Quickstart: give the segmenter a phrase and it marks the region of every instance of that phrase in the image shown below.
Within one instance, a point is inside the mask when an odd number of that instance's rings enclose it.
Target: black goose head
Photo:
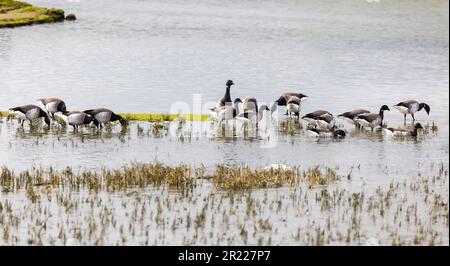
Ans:
[[[430,111],[430,106],[428,104],[424,103],[420,103],[419,106],[418,112],[419,111],[423,109],[425,109],[428,115],[429,115]]]
[[[114,113],[113,114],[112,112],[110,121],[119,121],[121,125],[126,125],[127,123],[127,121],[121,116]]]
[[[236,98],[234,101],[234,104],[243,103],[243,102],[240,98]]]
[[[39,108],[39,112],[40,111],[39,117],[43,117],[44,118],[44,122],[46,123],[49,128],[50,128],[50,124],[51,122],[47,112],[46,113],[43,109]]]
[[[274,103],[275,103],[280,106],[285,106],[287,104],[286,99],[284,96],[280,96]]]
[[[346,135],[345,131],[344,131],[340,129],[336,129],[338,130],[334,130],[333,133],[335,137],[345,137]]]
[[[420,123],[416,123],[414,127],[416,130],[419,129],[423,129],[423,127]]]
[[[66,106],[64,101],[63,101],[59,102],[59,103],[57,107],[57,111],[59,112],[63,112],[63,113],[67,112]]]
[[[234,82],[232,80],[228,80],[226,83],[226,85],[228,88],[232,86],[233,84],[234,86]]]
[[[84,118],[84,119],[83,123],[87,125],[91,123],[93,120],[94,122],[94,117],[88,114],[86,114]]]
[[[380,109],[380,112],[386,111],[390,111],[389,107],[387,105],[383,105]]]

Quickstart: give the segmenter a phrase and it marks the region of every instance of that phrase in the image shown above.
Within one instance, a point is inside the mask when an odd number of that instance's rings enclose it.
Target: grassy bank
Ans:
[[[146,122],[169,122],[174,121],[177,119],[184,119],[188,121],[193,121],[198,122],[205,121],[209,120],[209,115],[205,115],[183,114],[161,114],[153,113],[155,114],[133,113],[121,113],[120,115],[124,117],[127,121]],[[8,117],[9,113],[8,111],[0,111],[0,117]]]
[[[180,118],[185,119],[189,121],[206,121],[210,118],[209,117],[208,115],[204,115],[184,114],[144,114],[128,113],[125,113],[121,114],[126,120],[131,121],[152,122],[168,122],[173,121]]]
[[[65,18],[63,10],[59,9],[50,8],[36,7],[24,2],[9,0],[0,0],[0,28],[9,28],[30,25],[35,24],[50,23],[64,21]]]

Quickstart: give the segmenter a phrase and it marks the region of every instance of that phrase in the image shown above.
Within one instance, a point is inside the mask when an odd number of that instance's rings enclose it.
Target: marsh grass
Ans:
[[[114,170],[75,173],[70,167],[60,171],[52,169],[37,169],[21,172],[18,176],[4,166],[1,172],[1,186],[14,189],[1,193],[0,202],[0,245],[198,245],[276,245],[280,244],[309,245],[362,245],[375,236],[381,245],[448,245],[448,165],[444,163],[431,165],[433,171],[426,175],[420,172],[417,176],[381,184],[375,190],[366,186],[350,189],[346,187],[321,185],[324,178],[332,182],[338,179],[332,169],[315,167],[301,171],[297,168],[278,170],[253,170],[245,166],[221,166],[215,168],[182,166],[170,167],[155,163],[151,165],[133,164]],[[227,193],[220,193],[214,184],[218,174],[223,176],[219,183],[229,183]],[[289,181],[292,187],[273,189],[241,189],[250,187],[288,186]],[[191,187],[188,182],[193,182],[192,190],[182,194],[180,187]],[[303,182],[316,184],[315,188],[303,187]],[[148,186],[163,186],[168,189],[144,188]],[[251,183],[240,176],[254,177]],[[278,177],[270,182],[269,173]]]
[[[189,121],[194,121],[201,122],[209,120],[209,116],[207,115],[182,114],[148,114],[140,113],[142,114],[134,113],[124,113],[119,115],[123,116],[126,120],[130,121],[151,122],[171,122],[181,118],[185,119]]]
[[[261,188],[274,188],[284,186],[298,186],[300,182],[305,181],[311,187],[339,181],[340,177],[334,170],[327,168],[323,171],[318,167],[307,169],[302,174],[298,168],[276,169],[252,169],[247,166],[233,166],[217,165],[209,174],[205,166],[193,167],[183,164],[175,166],[169,166],[158,163],[147,164],[141,163],[134,163],[118,169],[104,169],[99,173],[91,171],[83,171],[76,174],[69,166],[60,172],[51,168],[45,169],[39,168],[23,171],[17,174],[4,166],[0,172],[0,185],[4,191],[17,191],[25,188],[32,199],[35,192],[29,188],[43,185],[68,189],[72,191],[79,191],[83,189],[96,192],[104,190],[109,192],[120,191],[136,188],[143,188],[149,186],[159,187],[163,186],[183,192],[188,192],[196,186],[196,181],[200,179],[211,180],[214,186],[219,190],[232,191]]]

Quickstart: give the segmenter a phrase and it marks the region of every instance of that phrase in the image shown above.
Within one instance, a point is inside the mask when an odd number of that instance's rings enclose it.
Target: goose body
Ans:
[[[424,103],[419,103],[418,101],[414,100],[407,100],[394,105],[395,110],[396,109],[403,114],[404,114],[404,119],[406,122],[406,114],[410,114],[414,122],[415,120],[414,114],[423,109],[427,112],[428,116],[430,112],[430,107],[428,104]]]
[[[243,111],[246,112],[258,112],[258,106],[256,98],[252,97],[244,97],[242,101],[243,105]]]
[[[100,128],[102,128],[102,124],[109,122],[119,121],[123,126],[127,122],[121,116],[116,114],[112,111],[108,109],[104,108],[98,108],[96,109],[85,110],[84,113],[91,115],[94,119],[93,121],[96,126]]]
[[[341,114],[336,117],[346,120],[351,123],[357,126],[359,126],[359,125],[355,120],[355,119],[358,115],[371,113],[369,111],[365,109],[354,109],[356,110],[349,111]]]
[[[418,129],[422,129],[423,128],[421,124],[420,123],[416,123],[413,130],[401,129],[387,128],[383,128],[383,131],[384,135],[388,136],[399,137],[404,137],[409,136],[416,137],[418,134]]]
[[[78,126],[83,125],[87,125],[94,121],[94,117],[86,113],[79,111],[69,111],[71,112],[66,112],[59,114],[60,113],[55,114],[60,117],[64,120],[66,121],[66,123],[73,127],[75,130],[78,129]]]
[[[330,138],[334,137],[338,138],[342,138],[346,136],[346,133],[342,130],[339,129],[337,130],[332,131],[328,129],[322,129],[310,128],[306,130],[307,134],[311,137],[318,138]]]
[[[300,102],[299,105],[302,101],[303,102],[308,99],[308,96],[301,93],[289,92],[285,92],[276,100],[274,102],[271,108],[271,113],[275,112],[276,111],[278,106],[287,106],[289,99],[291,99],[291,97],[295,97],[299,98]]]
[[[362,127],[369,127],[373,130],[374,128],[382,125],[384,117],[384,111],[390,111],[390,109],[385,105],[383,105],[380,109],[379,113],[366,113],[358,115],[354,118],[354,121],[360,125]]]
[[[239,104],[243,102],[241,100],[240,98],[236,98],[234,101],[234,105],[232,106],[228,105],[228,104],[216,110],[217,114],[217,120],[218,120],[220,124],[224,121],[232,120],[233,119],[237,117],[240,111]]]
[[[50,120],[47,113],[42,109],[38,106],[34,105],[25,105],[23,106],[15,107],[10,109],[10,114],[14,116],[18,119],[21,120],[21,125],[23,126],[24,121],[27,120],[31,122],[32,121],[39,118],[44,118],[44,122],[49,126],[50,124]]]
[[[300,98],[296,96],[291,96],[287,102],[287,107],[288,115],[291,115],[293,112],[294,114],[294,115],[298,117],[301,109],[300,104],[301,104],[301,100]]]
[[[335,123],[335,120],[333,116],[330,112],[323,110],[317,110],[317,111],[309,113],[302,117],[303,120],[307,121],[307,123],[315,125],[317,127],[330,129],[334,127]]]
[[[236,98],[234,101],[234,105],[233,106],[227,103],[226,105],[220,107],[216,106],[212,108],[209,109],[211,118],[216,121],[229,120],[234,118],[240,113],[240,109],[239,105],[242,104],[242,100],[240,98]]]
[[[261,121],[264,115],[264,112],[269,111],[271,110],[265,105],[261,105],[257,113],[253,112],[246,112],[240,113],[237,117],[237,119],[245,124],[249,124],[253,122],[254,122],[257,124]]]
[[[42,98],[44,99],[39,99],[38,101],[44,108],[47,112],[53,116],[54,116],[55,113],[60,112],[66,112],[66,106],[64,101],[60,99],[56,98]]]

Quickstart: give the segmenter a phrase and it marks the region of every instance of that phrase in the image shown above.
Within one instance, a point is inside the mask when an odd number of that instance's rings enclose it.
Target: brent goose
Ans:
[[[270,111],[270,109],[265,105],[261,105],[259,108],[258,112],[249,112],[245,111],[237,116],[237,119],[244,123],[244,124],[248,124],[255,120],[256,124],[257,126],[258,124],[262,119],[265,111]]]
[[[353,124],[357,127],[359,127],[359,125],[354,119],[359,115],[369,113],[371,112],[365,109],[354,109],[356,110],[349,111],[336,116],[347,121]]]
[[[234,101],[234,106],[229,106],[228,104],[219,108],[217,108],[218,113],[217,115],[217,119],[221,125],[223,121],[226,121],[231,120],[237,117],[239,113],[239,104],[243,102],[242,101],[240,98],[236,98]]]
[[[230,104],[232,103],[230,91],[231,86],[235,84],[234,83],[232,80],[228,80],[226,83],[226,89],[224,97],[217,103],[215,107],[219,108],[225,106],[227,103]]]
[[[428,104],[424,103],[419,103],[418,101],[414,100],[409,100],[398,103],[393,107],[397,109],[397,110],[404,114],[404,120],[406,123],[406,115],[409,114],[412,116],[413,122],[415,121],[414,113],[415,113],[423,109],[427,112],[428,116],[430,112],[430,107]]]
[[[258,106],[256,98],[252,97],[244,97],[242,101],[243,103],[243,112],[258,112]]]
[[[301,108],[301,100],[300,98],[296,96],[291,96],[287,102],[287,106],[288,116],[292,117],[292,113],[294,113],[295,116],[299,117],[299,115]]]
[[[21,126],[23,126],[25,120],[32,121],[39,118],[44,118],[44,122],[50,127],[50,119],[48,115],[44,110],[39,107],[35,105],[26,105],[22,106],[16,107],[9,109],[11,115],[15,116],[17,118],[21,121]]]
[[[289,99],[294,96],[299,98],[301,103],[302,102],[309,98],[305,95],[301,93],[287,92],[285,93],[284,93],[275,101],[274,102],[271,108],[271,113],[275,112],[277,108],[277,106],[287,106]],[[287,116],[288,112],[288,110],[286,113]]]
[[[420,123],[416,123],[413,130],[401,129],[387,128],[383,128],[383,133],[387,136],[409,136],[416,137],[418,132],[418,129],[422,129],[423,128],[421,124]]]
[[[310,124],[312,124],[321,128],[326,128],[330,129],[334,127],[335,125],[335,120],[333,116],[330,112],[323,110],[317,110],[317,111],[309,113],[302,117],[302,118]]]
[[[374,128],[378,126],[382,126],[383,121],[384,117],[384,111],[390,111],[390,110],[387,105],[383,105],[380,109],[379,113],[368,113],[357,115],[354,120],[362,127],[370,127],[373,132]]]
[[[339,129],[333,130],[325,129],[309,128],[305,131],[307,132],[309,136],[317,138],[331,138],[329,137],[342,138],[346,136],[346,135],[345,131]]]
[[[60,99],[56,98],[42,98],[44,99],[39,99],[37,100],[45,109],[53,118],[56,112],[66,112],[66,106],[64,101]]]
[[[67,112],[68,111],[61,113],[56,113],[56,116],[58,116],[62,118],[68,124],[73,127],[74,131],[78,130],[78,126],[83,125],[87,125],[94,121],[95,119],[92,115],[79,111],[73,111]]]
[[[108,109],[104,108],[99,108],[95,109],[86,110],[83,112],[90,115],[94,118],[93,122],[97,127],[101,129],[103,123],[111,122],[115,121],[119,121],[121,125],[125,125],[126,124],[126,120],[119,115],[116,114],[112,111]]]

